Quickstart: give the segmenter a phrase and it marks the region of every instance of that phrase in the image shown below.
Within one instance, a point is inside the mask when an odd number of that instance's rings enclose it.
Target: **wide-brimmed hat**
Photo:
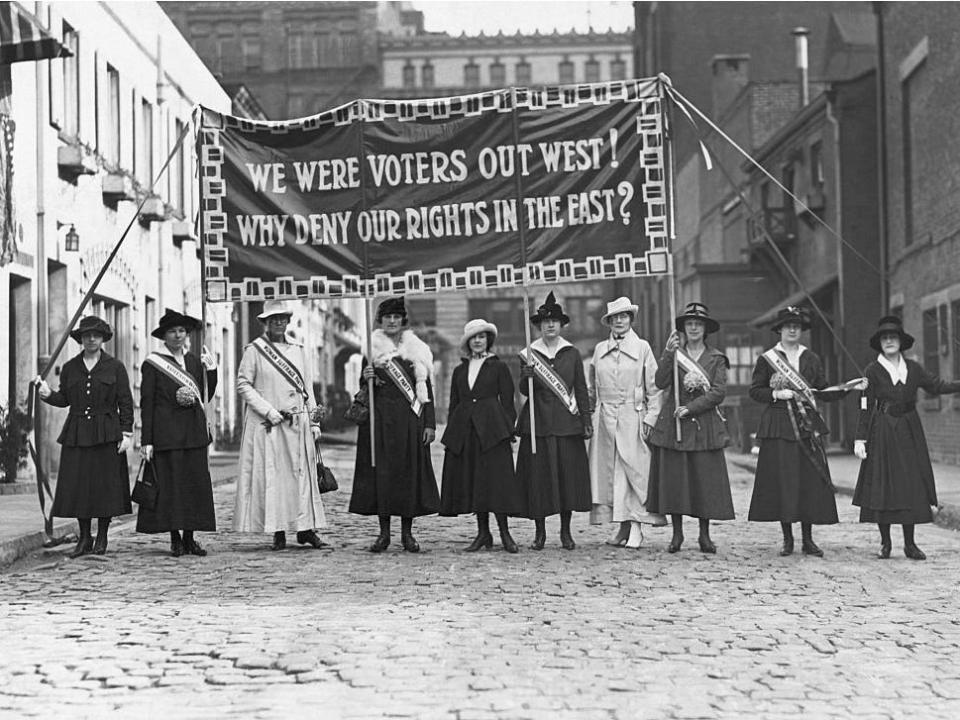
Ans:
[[[545,320],[552,319],[560,321],[561,325],[568,325],[571,319],[564,313],[561,305],[556,300],[553,292],[551,291],[546,298],[544,302],[537,310],[536,314],[531,317],[531,324],[538,326]]]
[[[896,316],[884,316],[878,322],[878,327],[875,333],[871,337],[869,343],[872,349],[879,353],[882,352],[880,342],[881,336],[894,334],[898,335],[900,339],[900,351],[903,352],[909,349],[913,346],[915,341],[914,337],[903,330],[903,324],[901,319]]]
[[[201,322],[199,319],[174,311],[170,309],[166,309],[165,313],[160,320],[156,329],[151,332],[152,336],[159,339],[163,339],[166,331],[173,327],[184,327],[187,332],[191,332],[200,326]]]
[[[257,316],[260,320],[264,321],[270,317],[281,315],[292,316],[293,310],[285,301],[273,299],[275,300],[268,300],[264,302],[263,311]]]
[[[803,331],[810,330],[812,323],[808,311],[804,308],[797,306],[789,306],[779,310],[775,321],[771,327],[772,332],[778,333],[783,326],[788,323],[798,323]]]
[[[70,337],[81,344],[83,334],[89,332],[99,333],[103,338],[104,342],[108,341],[112,338],[113,334],[112,330],[109,324],[99,317],[91,315],[83,317],[79,322],[76,328],[70,332]]]
[[[691,302],[686,305],[684,312],[675,319],[675,327],[678,332],[684,332],[684,325],[687,320],[698,320],[704,322],[706,334],[714,333],[719,330],[719,323],[714,319],[709,316],[709,310],[705,304],[697,302]]]
[[[617,314],[624,313],[630,313],[635,320],[638,313],[638,306],[632,303],[629,298],[623,296],[607,303],[606,313],[601,318],[602,324],[608,324],[608,319]]]
[[[390,314],[397,314],[403,316],[405,324],[407,317],[407,311],[405,307],[404,296],[402,296],[388,298],[379,304],[376,313],[376,322],[379,322],[383,316]]]
[[[473,319],[465,324],[459,345],[462,355],[469,356],[471,352],[468,345],[470,340],[475,336],[481,333],[487,333],[491,336],[488,339],[487,350],[490,351],[498,334],[497,326],[483,319]]]

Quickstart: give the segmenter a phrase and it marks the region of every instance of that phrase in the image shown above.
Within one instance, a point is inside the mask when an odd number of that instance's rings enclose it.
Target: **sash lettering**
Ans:
[[[395,358],[390,358],[381,366],[384,370],[390,379],[406,398],[413,412],[419,417],[422,413],[423,405],[416,395],[415,388],[399,361]]]
[[[203,400],[199,389],[193,377],[175,362],[167,359],[158,353],[149,353],[145,360],[147,362],[169,378],[181,386],[188,388],[197,400],[200,407],[203,408]]]
[[[778,353],[773,348],[763,353],[763,357],[769,362],[774,369],[782,374],[788,381],[794,390],[802,394],[812,408],[817,408],[815,397],[812,389],[802,376]]]
[[[259,337],[251,343],[261,354],[280,374],[286,380],[298,391],[306,402],[310,398],[306,389],[304,380],[301,374],[294,364],[288,360],[276,346],[265,337]]]
[[[531,366],[536,377],[552,392],[560,399],[571,414],[578,415],[579,411],[575,396],[569,391],[563,380],[536,352],[532,352],[532,358],[528,361],[526,348],[517,353],[523,362]]]
[[[700,380],[708,386],[712,384],[706,372],[698,362],[694,360],[681,350],[677,354],[677,359],[679,364],[687,373],[692,375]]]

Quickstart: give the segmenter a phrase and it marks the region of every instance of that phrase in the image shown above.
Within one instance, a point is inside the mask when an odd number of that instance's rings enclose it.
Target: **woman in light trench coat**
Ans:
[[[638,336],[631,326],[639,308],[624,296],[609,303],[601,322],[610,328],[610,336],[596,346],[588,371],[588,380],[591,403],[595,407],[594,430],[589,452],[592,499],[591,524],[619,522],[617,531],[607,544],[635,549],[639,548],[642,540],[641,524],[666,525],[666,517],[647,513],[644,505],[650,464],[650,451],[645,441],[661,410],[661,393],[655,383],[657,362],[649,344]]]

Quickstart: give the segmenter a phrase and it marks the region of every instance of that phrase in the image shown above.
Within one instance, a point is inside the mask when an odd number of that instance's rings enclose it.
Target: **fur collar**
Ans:
[[[374,367],[381,367],[394,357],[399,357],[413,364],[415,376],[417,398],[424,403],[429,402],[429,395],[427,389],[427,379],[432,381],[433,369],[433,356],[429,346],[425,343],[410,329],[404,328],[401,333],[398,345],[380,329],[375,329],[371,335],[371,354]]]

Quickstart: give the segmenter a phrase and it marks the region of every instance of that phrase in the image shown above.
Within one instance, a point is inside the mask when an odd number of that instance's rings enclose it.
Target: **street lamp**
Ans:
[[[57,220],[57,229],[59,230],[64,227],[69,226],[69,229],[65,236],[64,250],[70,252],[77,252],[79,249],[79,236],[73,223],[64,223]]]

